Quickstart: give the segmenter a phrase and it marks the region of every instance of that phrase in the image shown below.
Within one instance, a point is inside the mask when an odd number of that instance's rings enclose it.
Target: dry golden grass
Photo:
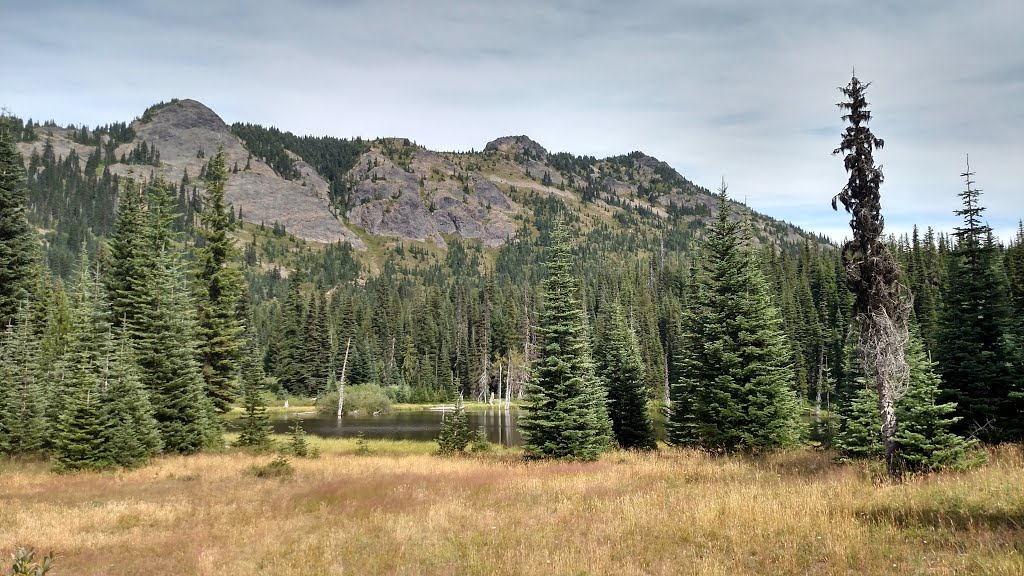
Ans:
[[[330,575],[407,574],[637,574],[887,574],[1024,574],[1024,454],[1014,447],[996,451],[984,467],[971,472],[914,478],[900,484],[879,483],[865,468],[833,465],[827,454],[799,451],[762,458],[720,458],[689,451],[664,450],[658,455],[611,453],[596,463],[523,463],[514,451],[497,451],[478,458],[445,459],[429,455],[431,444],[371,442],[375,455],[357,456],[354,441],[317,441],[324,456],[314,460],[292,459],[295,476],[284,480],[254,478],[248,469],[273,457],[234,453],[162,458],[144,469],[122,473],[55,476],[42,464],[0,462],[0,550],[5,556],[17,543],[59,553],[55,575],[131,574]]]

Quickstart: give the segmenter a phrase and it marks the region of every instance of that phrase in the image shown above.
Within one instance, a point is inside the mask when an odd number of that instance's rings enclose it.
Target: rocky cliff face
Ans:
[[[351,202],[354,206],[347,214],[349,221],[361,226],[373,234],[433,242],[441,247],[445,245],[444,235],[457,235],[464,238],[481,240],[485,246],[493,247],[503,244],[516,230],[510,217],[518,208],[494,183],[482,176],[465,170],[439,154],[421,149],[407,151],[408,157],[400,165],[378,145],[368,151],[345,177],[357,184],[351,189]]]

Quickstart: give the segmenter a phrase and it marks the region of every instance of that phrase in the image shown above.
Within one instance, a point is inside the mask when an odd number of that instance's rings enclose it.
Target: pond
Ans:
[[[368,439],[420,440],[429,441],[435,440],[440,429],[442,417],[451,417],[451,412],[424,410],[393,411],[385,414],[358,413],[346,415],[340,419],[333,415],[326,415],[313,412],[291,414],[274,417],[272,424],[275,433],[287,434],[295,418],[301,419],[303,428],[307,433],[322,437],[355,437],[361,433]],[[470,431],[476,431],[479,427],[483,427],[490,442],[507,446],[522,446],[522,437],[518,428],[519,409],[515,408],[508,410],[497,408],[488,410],[473,409],[467,412]],[[664,441],[664,415],[658,410],[651,409],[651,414],[655,424],[656,436]],[[238,420],[227,425],[229,429],[236,428]]]
[[[334,415],[326,415],[315,413],[292,414],[271,421],[275,433],[287,434],[294,418],[300,418],[305,432],[322,437],[354,437],[361,433],[368,439],[395,439],[432,441],[437,437],[443,417],[450,418],[453,413],[427,410],[397,411],[376,415],[368,413],[348,414],[339,419]],[[480,426],[484,427],[489,441],[507,446],[519,446],[523,441],[517,426],[518,410],[493,409],[467,411],[470,431],[476,431]]]

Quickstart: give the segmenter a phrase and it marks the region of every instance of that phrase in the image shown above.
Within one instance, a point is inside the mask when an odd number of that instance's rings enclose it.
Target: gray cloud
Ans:
[[[970,153],[993,225],[1007,238],[1024,209],[1021,131],[1024,127],[1024,43],[1016,27],[1024,18],[1024,6],[1015,0],[871,2],[853,6],[829,0],[642,2],[521,0],[517,2],[294,1],[237,3],[224,0],[79,3],[50,1],[21,5],[14,18],[0,18],[0,48],[12,65],[0,102],[21,115],[95,124],[129,119],[151,103],[173,97],[196,97],[230,120],[254,121],[300,132],[350,136],[402,135],[439,149],[478,149],[497,135],[527,133],[551,149],[602,156],[641,149],[667,161],[700,184],[713,188],[724,175],[736,197],[746,196],[752,207],[808,228],[842,237],[848,218],[829,209],[829,200],[845,181],[841,160],[830,155],[843,125],[834,104],[853,67],[862,79],[875,82],[870,91],[876,131],[888,144],[878,155],[887,177],[882,199],[891,231],[906,231],[913,222],[951,228],[965,153]]]

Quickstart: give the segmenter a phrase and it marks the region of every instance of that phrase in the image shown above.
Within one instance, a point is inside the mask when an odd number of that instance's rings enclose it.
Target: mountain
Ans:
[[[300,159],[296,161],[302,179],[290,180],[281,177],[265,163],[257,158],[250,158],[249,151],[217,114],[196,100],[177,100],[152,107],[130,125],[136,137],[116,147],[114,158],[127,157],[143,143],[159,152],[158,165],[115,162],[108,165],[110,173],[120,176],[147,179],[154,175],[170,182],[180,182],[186,172],[193,178],[199,175],[208,158],[223,145],[228,167],[250,167],[231,174],[225,189],[226,198],[237,210],[241,209],[244,220],[257,224],[278,222],[297,236],[308,240],[325,243],[347,241],[357,248],[364,248],[363,242],[336,217],[328,198],[328,183]],[[73,130],[45,126],[42,137],[33,142],[18,143],[18,149],[28,158],[33,152],[41,153],[46,141],[50,140],[58,156],[66,155],[74,148],[83,165],[96,147],[75,143]]]
[[[487,143],[481,152],[434,152],[400,137],[369,141],[303,136],[250,124],[228,125],[212,110],[198,101],[185,99],[152,105],[117,138],[96,130],[92,145],[81,129],[40,126],[37,140],[17,144],[25,158],[40,154],[48,141],[59,158],[74,151],[83,166],[105,146],[113,149],[104,166],[112,175],[142,179],[157,177],[202,188],[200,176],[209,157],[223,145],[230,171],[225,195],[246,222],[269,225],[276,223],[298,238],[321,243],[346,242],[363,251],[371,241],[420,241],[444,248],[452,238],[480,241],[485,248],[503,246],[531,216],[539,199],[556,199],[580,212],[584,231],[598,227],[659,226],[668,219],[699,237],[704,223],[717,212],[718,200],[708,190],[689,181],[664,162],[640,152],[602,159],[550,152],[527,136],[504,136]],[[792,245],[806,240],[823,241],[795,227],[749,210],[736,210],[737,214],[749,214],[757,239]]]

